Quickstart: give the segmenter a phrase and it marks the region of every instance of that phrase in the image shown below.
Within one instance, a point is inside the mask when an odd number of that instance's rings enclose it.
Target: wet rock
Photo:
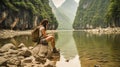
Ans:
[[[66,62],[69,62],[69,60],[66,60]]]
[[[54,61],[47,60],[45,64],[44,63],[44,67],[57,67],[55,66],[56,62]]]
[[[49,64],[47,65],[43,66],[45,67],[57,67]]]

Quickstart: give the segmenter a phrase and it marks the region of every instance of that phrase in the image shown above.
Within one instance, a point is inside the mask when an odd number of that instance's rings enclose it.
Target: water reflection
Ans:
[[[113,34],[109,35],[95,35],[83,32],[75,31],[74,30],[73,36],[75,40],[78,52],[80,56],[81,64],[82,67],[92,67],[96,66],[105,67],[120,67],[120,52],[119,54],[120,48],[119,50],[120,46],[120,35],[111,35]]]
[[[56,66],[59,67],[81,67],[79,63],[80,63],[79,58],[79,56],[77,54],[73,59],[67,60],[65,59],[63,55],[61,55],[60,61],[57,62]]]
[[[23,43],[27,46],[33,46],[34,44],[34,42],[32,42],[30,35],[24,35],[20,36],[17,36],[13,38],[4,39],[0,39],[0,46],[1,46],[7,43],[12,43],[17,46],[21,43]]]
[[[56,43],[57,48],[60,48],[60,54],[61,52],[60,60],[61,61],[57,62],[57,67],[81,67],[80,64],[79,58],[75,43],[72,34],[73,36],[73,32],[71,31],[58,31],[58,39]]]

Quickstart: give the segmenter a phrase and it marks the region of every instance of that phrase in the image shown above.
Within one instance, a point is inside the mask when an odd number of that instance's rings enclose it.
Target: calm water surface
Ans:
[[[60,49],[61,56],[60,57],[60,61],[57,61],[56,64],[57,67],[93,67],[97,66],[102,67],[120,67],[120,35],[118,34],[114,35],[116,34],[102,35],[97,35],[83,32],[79,31],[57,31],[59,32],[55,33],[56,41],[56,47]],[[18,36],[13,38],[5,39],[0,39],[0,46],[2,46],[7,43],[12,43],[16,45],[17,47],[20,43],[24,43],[26,46],[30,47],[28,46],[34,46],[34,44],[31,40],[31,37],[27,35],[23,35],[25,36]]]

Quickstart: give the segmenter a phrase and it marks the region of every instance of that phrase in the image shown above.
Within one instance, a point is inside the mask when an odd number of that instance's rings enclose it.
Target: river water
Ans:
[[[56,67],[120,67],[120,34],[103,34],[99,35],[93,34],[88,33],[79,31],[57,31],[59,32],[55,33],[56,43],[56,47],[60,49],[60,60],[56,62]],[[31,40],[31,37],[29,35],[26,35],[22,36],[18,36],[13,38],[5,39],[0,39],[0,47],[7,43],[12,43],[16,45],[17,47],[20,43],[24,43],[26,46],[30,47],[28,46],[34,46],[34,44]]]

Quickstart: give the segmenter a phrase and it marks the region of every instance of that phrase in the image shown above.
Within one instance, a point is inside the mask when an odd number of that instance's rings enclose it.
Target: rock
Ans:
[[[94,65],[94,67],[100,67],[100,65]]]
[[[22,51],[18,53],[18,56],[22,56],[27,57],[31,56],[32,54],[30,50],[24,50],[26,51]]]
[[[26,57],[23,61],[23,63],[31,63],[33,59],[29,57],[27,59]]]
[[[23,47],[19,50],[24,51],[28,50],[28,48],[27,47]]]
[[[36,61],[40,63],[45,64],[46,60],[46,58],[36,57],[35,60]]]
[[[32,51],[33,56],[38,57],[38,56],[41,57],[46,57],[48,53],[48,45],[39,44],[33,48]]]
[[[32,50],[33,48],[31,45],[28,49]]]
[[[49,46],[47,45],[39,44],[34,47],[29,47],[29,49],[26,47],[25,46],[23,43],[21,43],[18,48],[19,49],[15,50],[13,49],[16,48],[13,44],[9,45],[9,43],[7,46],[7,43],[5,47],[5,44],[0,50],[0,67],[2,66],[15,67],[34,67],[32,66],[37,67],[55,67],[55,62],[59,60],[60,56],[60,53],[52,53],[52,52]],[[51,59],[47,58],[49,57],[53,57]],[[48,60],[50,61],[47,61]]]
[[[24,43],[21,43],[18,47],[18,48],[22,48],[25,47]]]
[[[5,57],[0,57],[0,66],[7,66],[7,60],[9,59],[3,58]]]
[[[69,60],[66,60],[66,62],[69,62]]]
[[[6,44],[2,47],[1,48],[2,51],[8,51],[10,49],[16,49],[16,47],[11,43],[7,43],[9,44]]]
[[[53,61],[47,60],[45,64],[44,63],[44,67],[56,67],[55,64],[56,66],[56,61]]]
[[[0,53],[3,53],[7,51],[4,50],[0,49]]]
[[[4,56],[4,54],[2,53],[0,53],[0,56]]]
[[[22,60],[23,58],[24,60],[24,56],[18,56],[18,59]]]
[[[53,53],[52,52],[51,57],[47,57],[49,60],[54,61],[59,61],[60,59],[60,53]]]
[[[19,52],[17,50],[9,49],[8,53],[13,54],[17,54]]]
[[[16,61],[18,61],[17,57],[12,58],[14,57],[10,58],[9,57],[8,64],[12,65],[16,65]]]

